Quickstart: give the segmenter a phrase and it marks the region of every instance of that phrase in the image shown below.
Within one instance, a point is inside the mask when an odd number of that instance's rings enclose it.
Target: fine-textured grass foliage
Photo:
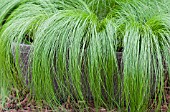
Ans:
[[[138,111],[142,110],[146,107],[148,103],[151,98],[151,91],[157,91],[155,94],[155,100],[158,96],[158,108],[160,108],[160,103],[162,99],[164,83],[164,76],[163,57],[166,57],[168,52],[167,49],[169,49],[169,37],[170,37],[169,33],[170,27],[169,25],[170,21],[169,14],[165,14],[163,10],[158,7],[158,3],[152,3],[154,2],[149,3],[135,2],[136,3],[124,5],[119,14],[122,15],[119,17],[126,17],[123,23],[125,27],[124,32],[123,42],[124,46],[123,56],[124,70],[123,69],[124,77],[124,89],[126,102],[126,106],[129,106],[130,111]]]
[[[170,2],[166,0],[161,1],[157,0],[139,0],[138,2],[134,0],[11,0],[0,0],[0,67],[0,83],[2,96],[7,96],[9,91],[13,88],[21,89],[25,88],[29,89],[37,101],[45,100],[50,106],[54,108],[67,100],[68,97],[77,102],[83,102],[87,107],[88,101],[93,100],[96,108],[103,107],[110,109],[117,108],[123,111],[146,111],[151,105],[151,99],[154,99],[154,104],[159,110],[164,97],[164,61],[168,68],[168,72],[170,72],[170,8],[169,10]],[[28,86],[25,84],[20,59],[20,49],[19,45],[20,43],[31,44],[31,51],[29,59],[29,66],[30,71],[27,75],[31,76]],[[118,63],[116,55],[118,51],[123,51],[122,64],[122,68],[118,67]],[[11,48],[15,42],[15,59],[13,56]]]

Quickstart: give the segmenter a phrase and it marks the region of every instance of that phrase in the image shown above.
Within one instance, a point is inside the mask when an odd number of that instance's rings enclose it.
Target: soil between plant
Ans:
[[[17,99],[15,88],[14,91],[12,91],[10,96],[7,99],[4,107],[3,109],[1,104],[0,106],[0,112],[79,112],[79,108],[78,110],[75,106],[75,104],[71,103],[69,97],[68,98],[67,102],[63,103],[61,106],[57,107],[59,109],[55,110],[52,109],[42,101],[41,106],[40,104],[36,104],[36,103],[30,96],[30,94],[31,93],[23,91],[26,92],[18,98]],[[164,87],[166,99],[162,105],[160,111],[162,112],[166,112],[170,109],[168,107],[170,103],[170,87],[166,86],[167,82],[166,81],[168,80],[165,80],[165,89]],[[84,109],[82,107],[81,111],[84,110],[84,112],[96,112],[96,110],[93,105],[93,103],[91,103],[88,108]],[[99,112],[107,112],[107,109],[101,107],[99,110]],[[117,109],[113,109],[108,112],[117,112]],[[148,111],[153,112],[154,112],[154,104],[153,107]],[[151,99],[151,103],[152,101],[154,99]],[[1,103],[1,99],[0,102]]]

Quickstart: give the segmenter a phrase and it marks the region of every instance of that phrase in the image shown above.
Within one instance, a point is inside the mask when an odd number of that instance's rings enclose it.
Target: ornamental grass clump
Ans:
[[[124,91],[125,95],[126,103],[130,108],[131,112],[136,110],[139,111],[142,109],[147,108],[149,100],[153,97],[151,93],[154,91],[154,99],[158,101],[155,105],[161,105],[157,103],[162,101],[164,85],[164,67],[163,62],[165,57],[168,65],[168,60],[166,57],[168,52],[169,46],[170,41],[169,40],[170,34],[169,36],[170,27],[169,14],[162,13],[166,10],[159,9],[158,4],[151,2],[146,4],[141,2],[139,2],[132,4],[126,4],[121,10],[119,14],[125,17],[126,17],[123,23],[125,27],[124,32],[123,42],[124,46],[123,57],[124,68],[123,72],[124,76]],[[135,11],[134,8],[138,8]]]
[[[0,70],[1,92],[2,96],[7,96],[9,91],[13,88],[22,89],[26,88],[30,90],[37,102],[43,100],[53,108],[67,101],[69,96],[73,102],[83,102],[86,108],[88,106],[88,102],[92,100],[96,108],[104,107],[108,109],[116,108],[123,111],[144,111],[149,110],[151,99],[154,99],[153,105],[159,109],[164,97],[164,86],[165,68],[163,63],[165,62],[169,73],[170,69],[170,11],[168,7],[170,4],[168,0],[161,1],[163,2],[147,0],[142,1],[128,0],[69,0],[20,0],[8,1],[1,0],[0,11],[0,23],[1,27],[0,32]],[[31,78],[27,86],[24,80],[21,64],[20,53],[20,44],[27,44],[31,45],[31,51],[29,55],[29,75]],[[122,64],[117,59],[117,52],[122,52]],[[11,48],[15,42],[15,59],[13,56]]]

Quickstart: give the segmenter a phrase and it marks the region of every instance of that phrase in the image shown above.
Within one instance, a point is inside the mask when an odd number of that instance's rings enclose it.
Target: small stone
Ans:
[[[14,109],[10,109],[12,110],[9,110],[9,112],[16,112],[18,111]]]
[[[104,108],[102,108],[98,110],[100,111],[98,112],[106,112],[108,111]]]

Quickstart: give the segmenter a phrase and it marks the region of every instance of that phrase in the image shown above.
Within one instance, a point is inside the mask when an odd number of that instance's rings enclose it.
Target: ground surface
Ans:
[[[34,100],[31,97],[29,92],[24,91],[21,93],[19,94],[23,94],[18,98],[16,95],[16,91],[18,91],[14,89],[11,93],[11,94],[6,100],[6,102],[3,109],[2,110],[2,105],[0,105],[0,112],[59,112],[57,111],[64,112],[66,111],[71,112],[75,112],[79,111],[74,104],[70,103],[70,101],[69,96],[67,102],[63,103],[62,105],[58,107],[58,110],[53,110],[47,105],[42,101],[42,104],[40,105],[36,104]],[[167,99],[163,101],[160,111],[163,112],[165,112],[170,111],[170,109],[168,109],[168,105],[170,104],[170,82],[167,77],[167,79],[165,81],[165,85],[164,89],[165,93],[165,99]],[[85,112],[88,110],[90,112],[96,112],[96,109],[95,111],[94,107],[92,103],[88,108],[84,109]],[[103,108],[101,108],[100,107],[99,112],[107,112],[107,110]],[[108,111],[111,112],[116,112],[116,109],[112,109],[114,110]],[[151,112],[154,112],[154,106],[152,111],[151,109]],[[0,99],[0,103],[2,102]]]

